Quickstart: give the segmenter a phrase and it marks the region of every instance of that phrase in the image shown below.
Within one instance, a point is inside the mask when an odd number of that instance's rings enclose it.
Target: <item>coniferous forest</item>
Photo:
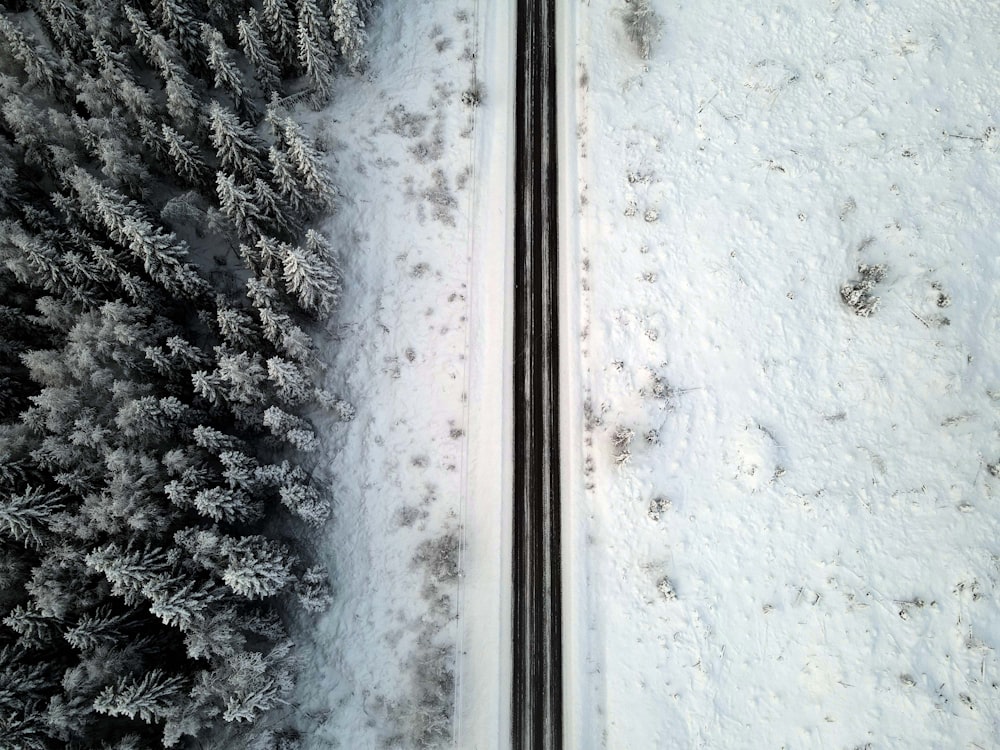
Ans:
[[[318,364],[308,330],[336,305],[340,284],[328,240],[309,227],[333,206],[336,193],[320,154],[290,114],[295,106],[326,104],[333,76],[361,70],[370,0],[7,0],[0,21],[0,748],[101,748],[125,750],[159,746],[293,748],[297,739],[271,714],[285,704],[295,678],[295,652],[280,618],[288,608],[320,611],[330,599],[328,576],[273,528],[319,527],[331,512],[324,488],[311,483],[307,460],[318,439],[303,414],[307,408],[349,409],[314,384]]]

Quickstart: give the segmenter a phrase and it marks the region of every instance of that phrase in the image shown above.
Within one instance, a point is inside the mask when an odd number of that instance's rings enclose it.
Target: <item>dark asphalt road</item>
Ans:
[[[557,200],[555,61],[555,0],[518,0],[516,79],[514,399],[514,452],[512,745],[515,750],[555,750],[562,747],[560,560],[557,302]]]

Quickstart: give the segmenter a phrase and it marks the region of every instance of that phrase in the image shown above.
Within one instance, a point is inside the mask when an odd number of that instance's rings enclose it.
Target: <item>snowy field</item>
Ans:
[[[566,1],[561,42],[567,139],[563,142],[568,322],[567,426],[566,537],[569,544],[567,710],[572,748],[991,748],[1000,746],[1000,497],[1000,363],[1000,78],[995,44],[1000,37],[1000,5],[939,0],[798,2],[653,1],[664,27],[645,62],[625,37],[618,1]]]
[[[500,580],[507,569],[501,504],[503,347],[505,316],[506,177],[507,63],[506,9],[477,3],[387,0],[379,3],[370,38],[368,71],[360,78],[338,80],[330,108],[314,116],[301,112],[329,153],[332,175],[342,194],[335,214],[323,229],[346,249],[339,257],[346,292],[325,336],[328,389],[355,406],[353,420],[321,424],[326,441],[320,467],[335,496],[334,520],[313,546],[330,570],[336,591],[334,607],[317,621],[300,621],[298,637],[310,657],[298,691],[298,723],[310,748],[496,747],[502,671],[508,669],[500,631],[507,626]]]

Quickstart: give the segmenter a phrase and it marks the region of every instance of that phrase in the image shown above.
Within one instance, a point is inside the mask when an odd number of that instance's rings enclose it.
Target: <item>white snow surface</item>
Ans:
[[[333,748],[498,747],[503,730],[509,651],[504,595],[509,562],[505,497],[509,476],[502,393],[507,372],[507,263],[509,144],[509,9],[502,3],[380,0],[370,31],[367,73],[338,80],[328,110],[296,113],[328,153],[332,176],[342,195],[335,212],[322,228],[339,250],[344,293],[338,308],[317,340],[324,357],[326,389],[352,404],[357,413],[347,422],[322,413],[312,416],[324,441],[317,468],[317,480],[332,490],[335,511],[327,527],[308,544],[329,572],[335,588],[333,608],[319,617],[299,615],[293,629],[306,663],[294,697],[296,723],[309,750]],[[479,80],[480,103],[462,96]]]
[[[1000,133],[1000,5],[950,2],[652,0],[664,24],[646,62],[629,46],[618,0],[559,0],[562,287],[563,530],[566,748],[987,748],[1000,746],[1000,514],[995,467],[1000,461]],[[327,388],[356,407],[352,422],[315,415],[324,443],[317,473],[334,491],[335,518],[311,544],[337,587],[331,611],[295,623],[307,664],[294,703],[307,748],[505,747],[509,728],[510,364],[510,217],[513,3],[484,0],[382,0],[372,26],[366,75],[340,80],[326,113],[299,113],[326,148],[342,200],[324,229],[339,248],[345,296],[321,338]],[[861,265],[886,269],[863,290],[879,302],[869,316],[855,315],[840,290],[865,278]],[[452,539],[458,550],[425,564],[427,545]],[[461,100],[476,78],[484,83],[478,107]]]
[[[626,41],[619,1],[563,0],[561,10],[564,290],[565,515],[567,748],[992,748],[1000,746],[1000,480],[987,469],[1000,459],[1000,69],[1000,4],[940,0],[652,1],[664,25],[645,62]],[[840,298],[843,285],[861,280],[860,265],[881,265],[886,275],[868,291],[881,300],[871,316],[859,316]]]

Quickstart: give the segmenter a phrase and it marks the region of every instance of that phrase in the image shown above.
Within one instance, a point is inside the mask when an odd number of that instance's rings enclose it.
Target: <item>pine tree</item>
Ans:
[[[260,157],[264,144],[249,126],[245,125],[234,113],[225,109],[217,102],[213,102],[210,108],[209,119],[211,130],[211,141],[216,150],[222,170],[230,174],[239,174],[245,182],[252,184],[256,178],[262,176],[263,166]]]
[[[144,588],[155,576],[168,570],[168,555],[164,550],[148,545],[141,549],[124,548],[114,543],[109,543],[90,552],[85,559],[86,565],[91,569],[104,575],[110,584],[112,593],[116,596],[122,597],[126,604],[136,605],[139,601]]]
[[[47,735],[67,744],[71,739],[87,736],[94,723],[92,701],[80,696],[68,700],[62,695],[55,695],[49,701],[43,718]]]
[[[283,63],[286,73],[296,73],[298,56],[296,37],[296,30],[297,26],[294,12],[289,6],[286,0],[262,0],[261,10],[263,26],[269,36],[270,49],[274,50]]]
[[[205,365],[209,360],[208,355],[196,346],[183,338],[175,335],[168,338],[165,343],[170,353],[171,360],[175,366],[190,372]]]
[[[190,140],[170,126],[165,123],[162,126],[162,135],[172,161],[176,174],[185,182],[196,188],[202,188],[206,185],[208,169],[197,146]]]
[[[42,715],[36,713],[6,712],[0,715],[0,747],[22,750],[49,750],[50,746],[47,736],[43,729]]]
[[[261,508],[256,504],[252,502],[250,497],[241,491],[220,487],[214,487],[199,492],[194,499],[194,505],[198,512],[214,521],[230,523],[237,522],[244,522],[261,518]]]
[[[260,20],[255,9],[251,8],[245,18],[240,19],[237,25],[237,30],[241,48],[248,60],[254,67],[255,76],[265,96],[269,96],[274,92],[280,92],[280,69],[265,41],[261,29]]]
[[[251,189],[237,183],[233,176],[220,170],[216,176],[216,190],[222,213],[231,220],[241,238],[253,236],[259,233],[259,224],[261,217]]]
[[[199,370],[191,374],[193,390],[211,405],[221,405],[225,402],[224,380],[217,372],[208,372],[204,370]]]
[[[207,292],[207,285],[191,267],[182,262],[187,255],[187,249],[184,243],[146,220],[138,205],[96,181],[80,168],[67,175],[84,212],[94,223],[105,226],[113,240],[124,244],[141,261],[147,273],[155,280],[163,284],[169,291],[189,297],[197,297]]]
[[[186,128],[195,126],[201,105],[193,84],[189,79],[186,69],[182,62],[182,57],[173,43],[152,29],[143,11],[125,4],[124,12],[133,33],[137,47],[159,74],[164,84],[167,110],[177,123]]]
[[[197,122],[197,117],[202,108],[202,104],[197,95],[194,87],[185,74],[182,67],[176,64],[165,64],[161,72],[166,96],[167,110],[177,123],[186,128],[193,128]]]
[[[57,619],[43,613],[31,601],[26,605],[17,605],[2,619],[4,625],[18,635],[16,648],[29,651],[40,650],[44,651],[52,648],[56,645],[63,623]]]
[[[313,357],[313,342],[306,332],[293,321],[289,315],[270,306],[259,306],[258,311],[264,336],[276,346],[285,355],[293,360],[300,362],[307,362]]]
[[[283,135],[288,155],[294,165],[297,174],[305,188],[313,194],[322,206],[332,206],[335,190],[326,172],[321,155],[314,147],[307,142],[300,126],[290,118],[286,118],[284,122]]]
[[[251,348],[260,340],[260,328],[254,324],[253,319],[243,311],[229,307],[221,301],[217,306],[217,314],[216,318],[220,333],[224,340],[232,346],[244,348]]]
[[[31,235],[18,224],[12,222],[5,225],[0,225],[0,260],[23,284],[35,286],[62,297],[71,298],[75,290],[69,274],[62,264],[59,252],[51,243],[40,237]]]
[[[45,491],[37,487],[29,487],[25,491],[15,494],[0,496],[0,533],[12,540],[33,548],[41,548],[50,536],[48,527],[54,515],[62,506],[62,501],[57,493]]]
[[[339,296],[340,286],[336,272],[328,260],[316,251],[325,249],[325,243],[319,235],[312,230],[309,230],[305,247],[284,245],[283,270],[283,277],[289,292],[296,295],[300,305],[307,310],[323,314],[330,312],[335,305]]]
[[[279,494],[282,503],[293,513],[311,526],[318,528],[322,526],[330,516],[331,510],[329,502],[322,498],[319,492],[314,488],[304,484],[297,483],[280,487]]]
[[[250,599],[259,599],[273,596],[294,581],[292,573],[293,559],[289,557],[288,551],[280,544],[260,536],[248,536],[239,538],[229,538],[223,541],[221,550],[226,559],[222,580],[235,592]]]
[[[278,357],[273,357],[267,360],[268,379],[275,385],[279,397],[288,404],[294,406],[300,405],[312,397],[313,390],[311,380],[298,363]]]
[[[366,42],[366,35],[357,0],[330,0],[330,16],[334,39],[337,43],[341,57],[345,60],[350,70],[356,73],[362,69],[365,63],[364,49]]]
[[[238,450],[244,447],[244,442],[235,436],[225,433],[215,428],[204,425],[200,425],[191,432],[195,444],[209,452],[217,455],[225,451]]]
[[[223,536],[216,524],[210,527],[198,526],[187,527],[177,531],[174,536],[174,541],[178,548],[184,551],[189,561],[207,571],[214,573],[221,569],[222,555],[220,548]]]
[[[286,441],[302,452],[313,452],[319,447],[315,433],[304,420],[289,413],[276,406],[270,406],[263,413],[263,424],[270,429],[274,435]]]
[[[332,592],[328,576],[321,566],[313,566],[306,570],[301,577],[300,581],[294,589],[301,606],[308,612],[318,613],[327,610],[332,602]]]
[[[72,512],[76,506],[69,505],[66,512],[57,514],[51,529],[60,535],[58,544],[47,544],[44,554],[31,571],[31,577],[24,587],[32,606],[42,615],[60,623],[60,630],[64,635],[65,626],[84,613],[89,612],[106,600],[107,592],[105,585],[86,571],[83,550],[66,540],[67,531],[83,536],[87,536],[79,515]]]
[[[181,576],[163,573],[155,576],[144,587],[143,592],[150,602],[150,613],[156,617],[165,625],[178,628],[181,632],[186,632],[207,617],[212,607],[220,601],[222,595],[212,584],[200,582]]]
[[[151,116],[155,109],[153,98],[148,88],[140,84],[126,62],[125,52],[114,50],[100,38],[95,37],[92,41],[94,57],[99,66],[100,72],[99,84],[101,93],[112,101],[116,100],[130,112],[134,118],[139,119]],[[93,114],[103,114],[103,102],[99,101],[90,107]]]
[[[202,57],[204,48],[200,42],[200,30],[196,15],[183,0],[155,0],[155,6],[163,25],[167,29],[171,39],[175,41],[187,60],[193,62],[198,60]]]
[[[101,646],[111,646],[125,638],[134,627],[131,614],[127,612],[115,612],[111,606],[104,605],[80,617],[76,624],[66,630],[63,634],[68,643],[79,651],[92,651]]]
[[[189,408],[173,396],[158,398],[154,396],[143,396],[128,401],[118,409],[114,422],[121,435],[133,444],[143,444],[159,442],[182,430],[188,416]]]
[[[202,41],[207,51],[207,60],[208,66],[214,75],[214,85],[228,93],[232,99],[235,109],[241,118],[245,120],[253,120],[256,115],[255,108],[245,89],[242,75],[233,58],[233,53],[226,45],[221,33],[206,24],[202,24]]]
[[[217,347],[217,366],[216,373],[224,387],[227,400],[231,402],[248,404],[259,403],[263,400],[262,388],[265,378],[265,371],[258,353],[235,352],[225,347]]]
[[[155,69],[162,71],[181,57],[173,44],[152,28],[146,15],[142,10],[129,5],[123,5],[122,9],[125,17],[128,21],[138,49]]]
[[[266,224],[266,228],[279,235],[290,235],[296,232],[298,225],[291,213],[291,209],[265,180],[259,178],[254,181],[253,198],[257,207],[262,220]]]
[[[282,198],[294,212],[301,215],[306,213],[312,203],[306,195],[304,188],[296,172],[295,166],[285,152],[276,146],[271,146],[268,153],[272,179]]]
[[[329,33],[326,22],[314,0],[300,0],[296,36],[298,60],[311,86],[311,99],[314,107],[319,108],[330,99],[332,73],[331,50],[328,43]]]
[[[110,124],[105,133],[98,137],[94,154],[100,162],[102,172],[116,188],[134,196],[141,196],[150,182],[150,173],[142,159],[131,150],[135,143],[121,135],[125,132],[125,124],[120,121]]]
[[[194,622],[185,634],[184,641],[188,656],[193,659],[206,659],[220,661],[229,660],[242,651],[247,640],[241,631],[239,615],[233,607],[227,608],[218,608],[203,620]]]
[[[238,449],[225,450],[219,454],[219,460],[223,467],[222,477],[231,488],[238,488],[251,493],[257,493],[260,484],[259,473],[261,468],[257,460]]]
[[[55,175],[70,167],[75,158],[73,149],[66,147],[78,145],[70,119],[63,114],[51,108],[42,108],[34,101],[14,91],[1,96],[0,112],[22,153],[25,163]],[[5,80],[0,75],[0,84]],[[0,85],[0,92],[6,87]]]
[[[63,79],[63,72],[57,60],[44,47],[28,37],[23,31],[4,14],[0,14],[0,38],[5,40],[4,50],[21,65],[27,77],[27,81],[29,85],[42,87],[54,96],[57,91],[57,83]]]
[[[121,677],[115,685],[107,687],[95,700],[94,707],[98,712],[111,716],[126,716],[130,718],[138,718],[147,723],[157,722],[171,717],[179,710],[178,705],[182,698],[185,681],[181,675],[169,675],[158,669],[152,669],[140,679],[129,677]]]
[[[285,702],[294,685],[289,660],[292,645],[290,641],[277,644],[267,655],[254,651],[243,652],[230,661],[226,666],[212,674],[212,681],[217,685],[216,691],[225,701],[224,719],[234,722],[252,722],[265,712]]]
[[[57,47],[72,53],[73,57],[77,60],[81,60],[85,58],[89,45],[88,38],[84,31],[83,19],[79,9],[71,0],[40,0],[39,9],[48,31]]]
[[[132,538],[138,535],[158,536],[166,531],[178,518],[178,510],[164,501],[160,493],[161,482],[166,480],[161,465],[153,453],[133,450],[126,447],[118,447],[111,451],[105,459],[106,477],[104,490],[98,495],[84,496],[81,512],[91,530],[117,537]]]

